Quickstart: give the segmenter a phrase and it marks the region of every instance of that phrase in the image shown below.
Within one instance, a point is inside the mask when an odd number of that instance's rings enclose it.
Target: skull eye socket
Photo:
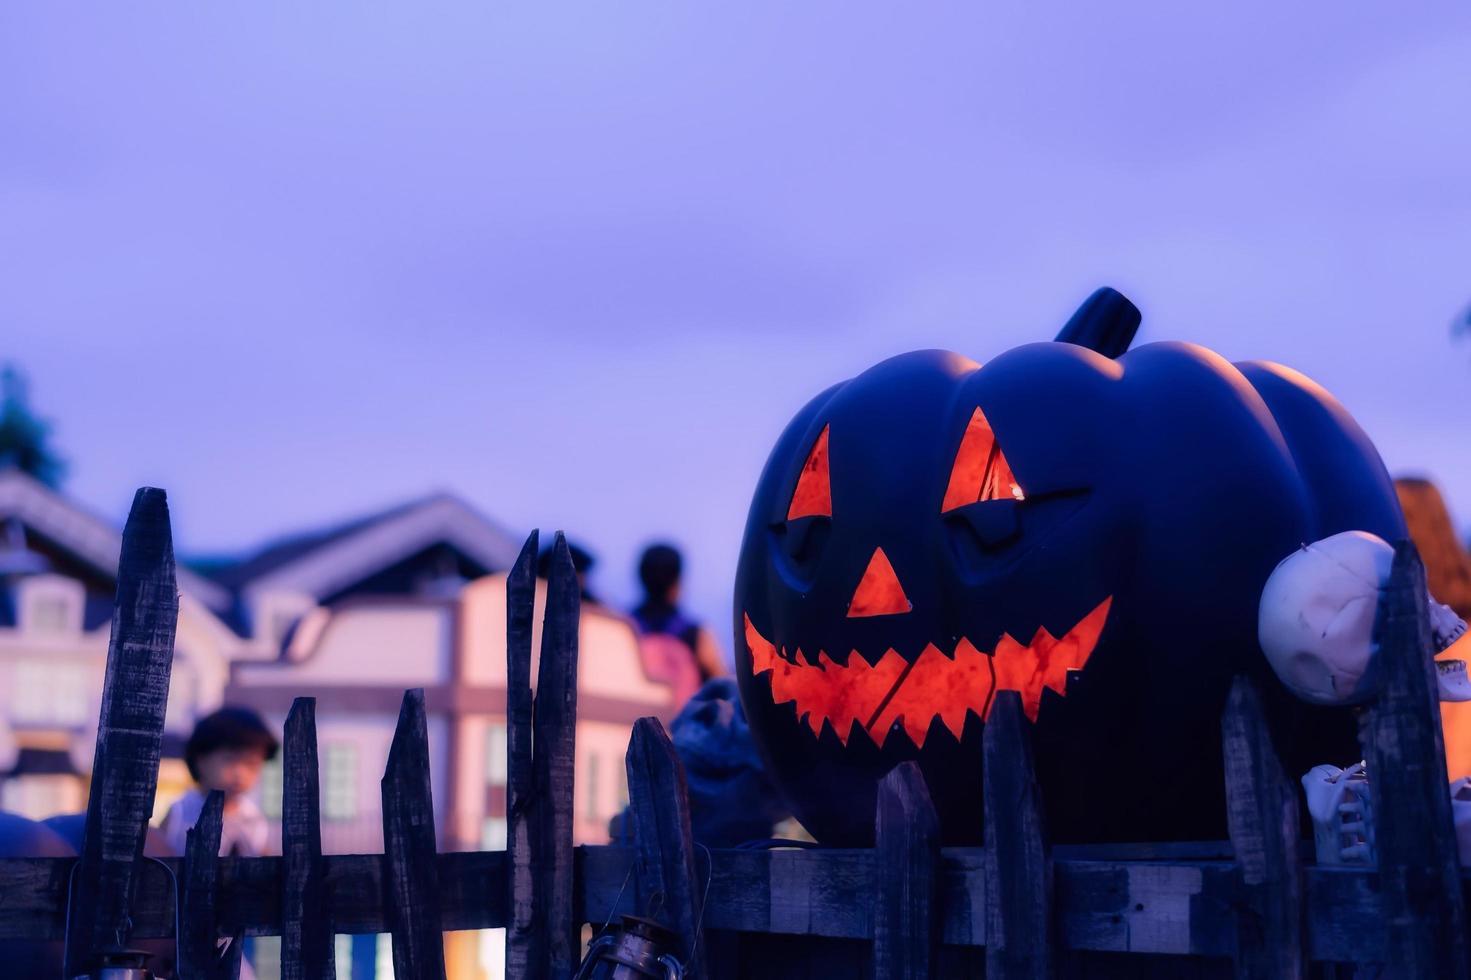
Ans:
[[[975,503],[997,500],[1019,501],[1025,499],[1024,493],[1001,449],[995,434],[979,406],[971,417],[958,449],[941,508],[942,514]]]
[[[787,516],[788,522],[806,517],[832,517],[832,509],[828,454],[829,436],[829,427],[825,426],[817,438],[804,464],[791,500]]]

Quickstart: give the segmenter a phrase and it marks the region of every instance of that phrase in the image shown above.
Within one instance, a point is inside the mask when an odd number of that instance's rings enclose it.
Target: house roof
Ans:
[[[322,600],[436,544],[446,543],[488,571],[505,570],[513,563],[520,547],[515,537],[458,498],[445,493],[438,493],[323,529],[307,531],[281,538],[235,564],[217,564],[207,572],[213,581],[247,599],[272,590],[303,593]]]
[[[111,524],[93,514],[21,471],[12,468],[0,471],[0,521],[14,520],[57,546],[106,579],[115,580],[122,539],[121,532]],[[225,588],[194,573],[181,565],[177,567],[177,583],[180,590],[215,613],[226,613],[233,606],[233,598]]]

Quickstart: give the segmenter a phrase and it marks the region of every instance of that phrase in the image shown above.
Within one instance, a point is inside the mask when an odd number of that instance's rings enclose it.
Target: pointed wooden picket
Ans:
[[[66,976],[76,976],[95,969],[102,951],[129,946],[132,934],[132,903],[148,822],[153,811],[168,694],[179,599],[175,581],[175,565],[166,494],[157,488],[137,490],[123,534],[113,617],[82,849],[72,886],[66,953]]]

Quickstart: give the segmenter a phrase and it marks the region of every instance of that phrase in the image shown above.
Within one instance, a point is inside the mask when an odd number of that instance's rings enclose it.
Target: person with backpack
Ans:
[[[678,607],[682,570],[682,555],[671,544],[659,543],[646,548],[639,561],[638,573],[645,594],[642,602],[632,610],[632,617],[639,631],[645,666],[652,678],[670,683],[676,709],[686,703],[705,681],[728,673],[720,648],[710,631]]]

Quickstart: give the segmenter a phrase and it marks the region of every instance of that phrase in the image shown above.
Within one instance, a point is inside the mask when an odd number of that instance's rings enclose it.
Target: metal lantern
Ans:
[[[113,948],[102,952],[96,972],[81,975],[73,980],[154,980],[154,976],[145,966],[151,954],[145,951],[134,949]]]
[[[674,955],[677,938],[671,931],[655,921],[631,915],[622,915],[620,926],[605,932],[591,944],[576,976],[576,980],[641,980],[646,977],[658,980],[683,980],[684,968]]]

